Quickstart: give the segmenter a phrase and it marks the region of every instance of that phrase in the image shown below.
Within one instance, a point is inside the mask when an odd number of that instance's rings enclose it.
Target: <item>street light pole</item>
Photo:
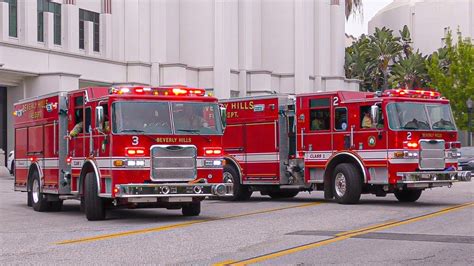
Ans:
[[[467,107],[468,111],[468,146],[472,146],[472,118],[473,102],[471,98],[469,98],[466,102]]]

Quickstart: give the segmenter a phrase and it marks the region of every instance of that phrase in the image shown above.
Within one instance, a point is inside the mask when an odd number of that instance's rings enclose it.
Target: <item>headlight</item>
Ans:
[[[207,159],[205,160],[204,161],[204,166],[209,167],[218,167],[222,166],[222,160],[218,159],[219,160]]]
[[[126,166],[129,167],[141,167],[145,166],[145,161],[143,160],[127,160],[126,162]]]
[[[404,157],[407,158],[418,158],[418,152],[414,151],[404,151]]]

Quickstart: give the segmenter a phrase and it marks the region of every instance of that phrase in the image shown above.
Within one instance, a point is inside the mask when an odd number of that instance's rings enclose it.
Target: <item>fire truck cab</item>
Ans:
[[[207,196],[217,196],[231,195],[233,185],[222,183],[223,156],[221,143],[224,126],[221,113],[224,109],[220,108],[216,98],[206,96],[203,89],[173,87],[169,88],[123,87],[118,88],[94,87],[68,92],[61,92],[24,100],[14,105],[16,166],[15,173],[15,190],[28,192],[27,203],[37,211],[60,211],[64,199],[79,199],[88,220],[100,220],[106,217],[105,209],[113,206],[138,207],[156,207],[181,210],[184,216],[194,216],[200,214],[200,202]]]
[[[223,143],[227,163],[224,168],[224,181],[234,183],[234,199],[246,200],[256,191],[273,198],[294,197],[301,191],[323,190],[326,200],[335,197],[338,202],[346,204],[357,203],[364,192],[382,196],[393,192],[399,201],[412,202],[417,201],[424,189],[442,186],[450,186],[457,181],[470,181],[470,172],[457,170],[460,144],[457,140],[457,133],[448,100],[441,98],[438,92],[415,90],[391,90],[384,93],[374,93],[341,91],[295,95],[275,95],[240,98],[221,101],[227,109],[227,127]]]

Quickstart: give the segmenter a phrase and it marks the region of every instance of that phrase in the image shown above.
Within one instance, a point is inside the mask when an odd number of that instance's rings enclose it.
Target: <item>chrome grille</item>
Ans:
[[[169,182],[180,181],[189,181],[196,178],[196,147],[192,145],[155,145],[151,147],[151,179],[154,181],[165,181]]]
[[[421,170],[445,169],[445,144],[444,140],[420,140],[420,159],[419,166]]]

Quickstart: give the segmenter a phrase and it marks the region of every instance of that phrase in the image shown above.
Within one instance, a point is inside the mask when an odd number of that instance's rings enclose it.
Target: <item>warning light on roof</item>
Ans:
[[[441,96],[439,92],[433,91],[429,91],[417,89],[418,90],[398,89],[392,89],[384,92],[383,96],[396,97],[403,97],[416,98],[435,99],[439,99]]]

